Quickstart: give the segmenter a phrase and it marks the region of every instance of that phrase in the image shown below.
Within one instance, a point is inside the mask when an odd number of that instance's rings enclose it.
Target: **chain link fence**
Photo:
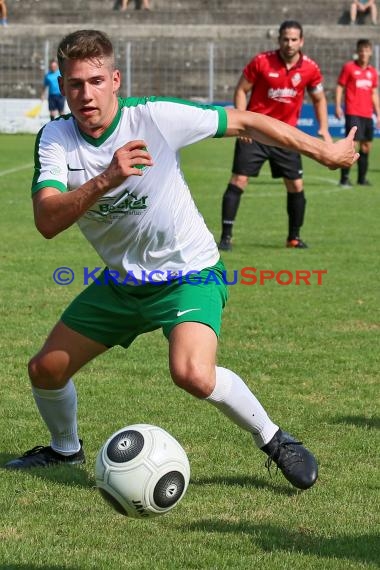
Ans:
[[[232,101],[235,86],[245,64],[259,51],[273,49],[275,44],[273,39],[222,39],[212,42],[202,39],[186,39],[157,38],[148,40],[114,41],[117,65],[122,73],[121,96],[144,96],[149,95],[170,96],[209,102]],[[55,56],[57,46],[51,40],[31,39],[27,42],[23,39],[15,39],[9,43],[3,41],[0,45],[0,98],[29,98],[40,97],[43,75],[47,69],[49,59]],[[343,63],[352,57],[354,46],[352,40],[324,40],[318,41],[314,39],[305,43],[305,53],[318,62],[325,77],[325,85],[328,99],[332,102],[337,77]],[[375,45],[373,64],[379,69],[379,45]]]

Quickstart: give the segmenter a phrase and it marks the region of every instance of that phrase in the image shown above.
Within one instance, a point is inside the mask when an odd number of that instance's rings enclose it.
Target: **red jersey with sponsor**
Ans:
[[[372,66],[368,66],[363,68],[354,61],[350,61],[343,66],[338,79],[338,84],[345,88],[345,113],[349,115],[354,115],[369,118],[371,118],[373,113],[373,98],[372,100],[373,89],[377,87],[378,83],[378,77],[376,69]]]
[[[298,61],[289,69],[281,57],[279,50],[260,53],[251,60],[243,70],[243,74],[247,81],[253,85],[247,109],[256,112],[271,116],[289,124],[295,126],[300,114],[303,102],[305,89],[310,92],[323,90],[323,77],[317,64],[311,59],[301,53]]]

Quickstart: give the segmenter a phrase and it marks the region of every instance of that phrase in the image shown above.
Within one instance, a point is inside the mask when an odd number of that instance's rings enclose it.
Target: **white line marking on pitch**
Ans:
[[[306,176],[306,194],[327,194],[347,191],[352,192],[352,189],[340,187],[336,179],[312,175]],[[333,188],[322,190],[314,190],[307,186],[307,180],[313,180],[311,179],[318,180],[330,184]],[[276,197],[273,193],[256,192],[253,188],[253,192],[250,192],[249,186],[245,191],[245,197],[256,198],[254,197],[262,198]],[[270,173],[263,173],[259,175],[266,177],[270,177]],[[285,189],[281,179],[280,183],[283,189]],[[253,181],[253,186],[255,183]],[[258,181],[258,185],[260,184]]]
[[[33,163],[28,163],[30,164],[25,164],[25,165],[10,169],[2,171],[0,171],[0,176],[4,176],[10,174],[12,174],[18,172],[22,170],[25,170],[33,167]]]

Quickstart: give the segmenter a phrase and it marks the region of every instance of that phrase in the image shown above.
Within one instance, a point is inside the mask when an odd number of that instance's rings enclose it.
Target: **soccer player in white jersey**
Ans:
[[[80,464],[86,460],[77,429],[77,396],[72,376],[90,360],[117,344],[127,348],[139,334],[161,328],[169,342],[169,370],[174,383],[192,395],[214,405],[240,427],[252,434],[255,444],[267,454],[267,467],[274,461],[287,479],[297,488],[307,489],[316,482],[318,469],[316,459],[305,447],[273,422],[243,380],[230,370],[215,365],[222,311],[227,297],[217,246],[195,205],[180,169],[178,151],[183,147],[209,137],[247,136],[266,144],[289,148],[302,153],[331,168],[350,167],[358,158],[353,141],[355,129],[344,139],[334,144],[311,137],[294,128],[269,117],[255,113],[193,104],[186,101],[161,98],[121,99],[117,96],[120,85],[120,73],[115,67],[112,43],[104,33],[93,30],[81,30],[68,35],[60,43],[57,54],[61,73],[60,86],[72,113],[47,124],[37,136],[35,150],[35,173],[32,185],[35,225],[43,236],[50,239],[76,223],[104,261],[107,269],[72,302],[52,330],[40,351],[29,362],[29,374],[37,407],[50,433],[50,445],[36,447],[6,464],[8,469],[23,469],[60,464]]]

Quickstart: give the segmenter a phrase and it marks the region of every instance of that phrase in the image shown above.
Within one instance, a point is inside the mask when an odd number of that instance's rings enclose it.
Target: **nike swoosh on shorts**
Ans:
[[[182,311],[178,311],[176,316],[179,317],[185,314],[193,311],[198,311],[202,309],[198,308],[192,308],[194,309],[190,309]]]

